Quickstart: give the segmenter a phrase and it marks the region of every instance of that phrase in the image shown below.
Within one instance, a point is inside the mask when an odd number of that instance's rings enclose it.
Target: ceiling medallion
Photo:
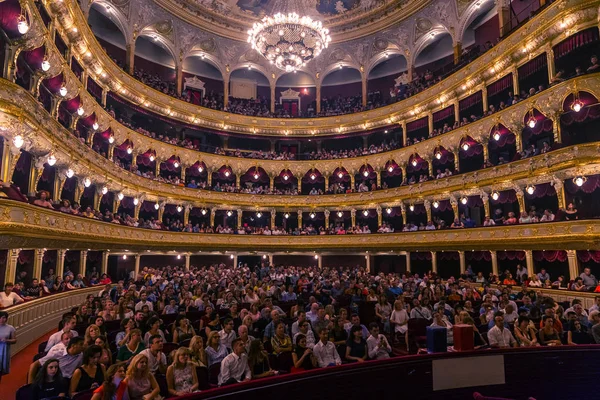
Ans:
[[[292,72],[304,66],[308,62],[319,55],[323,49],[328,47],[331,40],[328,29],[323,27],[322,23],[307,16],[300,17],[297,13],[282,14],[278,13],[271,17],[266,17],[260,22],[254,24],[252,29],[248,30],[248,43],[268,60],[271,64],[275,64],[278,68],[287,72]]]

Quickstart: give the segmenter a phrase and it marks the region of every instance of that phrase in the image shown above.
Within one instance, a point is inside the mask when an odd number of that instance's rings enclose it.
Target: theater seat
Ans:
[[[32,399],[32,395],[31,384],[27,384],[20,387],[17,391],[15,395],[15,400],[30,400]]]
[[[215,385],[219,384],[218,383],[218,378],[220,371],[221,364],[220,362],[212,365],[209,368],[208,375],[209,373],[209,383]]]
[[[42,353],[45,352],[45,348],[48,342],[46,341],[43,342],[38,345],[38,353]]]
[[[196,367],[196,372],[199,386],[199,390],[206,390],[210,388],[209,376],[209,372],[208,368],[204,367]]]
[[[426,347],[427,336],[426,335],[426,328],[431,324],[430,320],[419,318],[412,318],[408,320],[408,332],[410,348],[411,352],[416,352],[420,348]]]
[[[70,399],[73,400],[91,400],[92,396],[93,398],[94,390],[96,389],[92,389],[84,391],[78,393]]]
[[[283,352],[285,353],[280,353],[277,358],[278,358],[278,370],[288,372],[290,372],[294,364],[293,363],[292,353],[290,352]]]
[[[160,388],[160,392],[161,396],[165,397],[169,397],[168,384],[167,385],[166,375],[162,374],[155,373],[155,377],[158,384]]]

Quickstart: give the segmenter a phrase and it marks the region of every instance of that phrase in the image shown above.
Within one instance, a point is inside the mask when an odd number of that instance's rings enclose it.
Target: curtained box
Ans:
[[[427,341],[427,351],[430,353],[443,352],[447,352],[447,329],[444,327],[432,326],[428,326],[426,331]]]
[[[465,324],[459,324],[453,326],[454,349],[457,351],[468,351],[474,349],[474,331],[473,326]]]

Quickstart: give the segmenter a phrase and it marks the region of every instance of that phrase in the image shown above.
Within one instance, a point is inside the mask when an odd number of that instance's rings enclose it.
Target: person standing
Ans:
[[[7,323],[8,317],[8,313],[4,311],[0,311],[0,383],[2,379],[2,376],[8,374],[10,371],[10,346],[16,343],[16,332],[15,328]]]

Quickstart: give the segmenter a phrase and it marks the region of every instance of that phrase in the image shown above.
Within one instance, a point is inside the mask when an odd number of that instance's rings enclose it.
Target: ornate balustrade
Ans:
[[[89,294],[97,295],[100,289],[97,287],[90,287],[56,294],[29,301],[6,309],[9,314],[9,323],[16,328],[18,341],[11,349],[13,355],[23,349],[36,340],[45,333],[51,331],[56,331],[58,324],[61,319],[63,314],[70,311],[72,307],[83,303]]]
[[[148,201],[164,201],[201,207],[220,206],[268,209],[275,206],[285,210],[294,210],[299,207],[311,209],[328,208],[346,208],[360,205],[364,206],[378,204],[383,207],[399,206],[403,201],[421,202],[428,198],[476,194],[531,184],[569,179],[581,174],[595,174],[598,149],[598,143],[592,143],[568,147],[531,158],[477,171],[417,184],[373,192],[320,196],[279,196],[224,193],[179,187],[142,178],[118,167],[93,151],[51,117],[32,96],[19,87],[4,80],[0,80],[0,134],[8,139],[5,145],[19,133],[25,140],[24,149],[29,151],[40,160],[35,165],[43,165],[46,156],[52,152],[59,161],[57,165],[62,171],[70,167],[79,178],[89,177],[99,191],[102,184],[127,196],[138,196],[143,193]],[[345,165],[350,171],[366,163],[376,166],[385,165],[390,156],[407,158],[413,152],[418,151],[424,154],[433,154],[434,146],[452,137],[458,141],[461,129],[435,139],[393,152],[352,159],[316,162],[296,162],[262,161],[260,165],[270,171],[287,168],[301,171],[310,166],[333,172],[334,166]],[[571,90],[570,83],[565,83],[535,99],[538,104],[558,104]],[[483,138],[495,123],[493,115],[473,124],[473,131],[467,130],[474,137]],[[232,169],[241,171],[245,168],[256,164],[256,160],[236,159],[213,155],[214,163],[230,161]],[[5,179],[10,181],[19,153],[10,143],[3,154],[10,159]],[[528,106],[525,102],[521,111],[518,103],[515,108],[499,114],[515,121],[521,118],[522,114],[514,115],[518,110],[524,113]],[[578,85],[596,86],[600,81],[596,75],[581,78]],[[191,164],[199,154],[193,150],[181,155],[181,162]],[[146,138],[151,146],[152,139]],[[174,146],[162,144],[165,148]]]
[[[242,133],[278,136],[293,135],[305,136],[322,135],[333,135],[398,124],[405,126],[407,122],[427,116],[450,105],[457,105],[460,100],[480,90],[485,91],[486,86],[511,71],[515,74],[518,67],[543,52],[551,54],[553,45],[564,38],[564,32],[572,33],[597,23],[597,0],[591,1],[565,1],[552,4],[487,53],[438,84],[410,98],[388,106],[365,112],[343,116],[309,119],[282,119],[250,117],[222,112],[204,108],[181,101],[150,88],[122,71],[105,53],[93,34],[77,3],[73,1],[44,2],[56,23],[52,25],[66,41],[71,49],[70,53],[85,69],[85,76],[94,79],[106,92],[110,90],[134,104],[141,105],[149,110],[179,121],[213,129]],[[100,119],[100,125],[105,128],[110,124],[104,119]],[[530,50],[523,51],[524,42]],[[483,96],[486,109],[486,96]],[[32,13],[34,8],[29,4]]]

